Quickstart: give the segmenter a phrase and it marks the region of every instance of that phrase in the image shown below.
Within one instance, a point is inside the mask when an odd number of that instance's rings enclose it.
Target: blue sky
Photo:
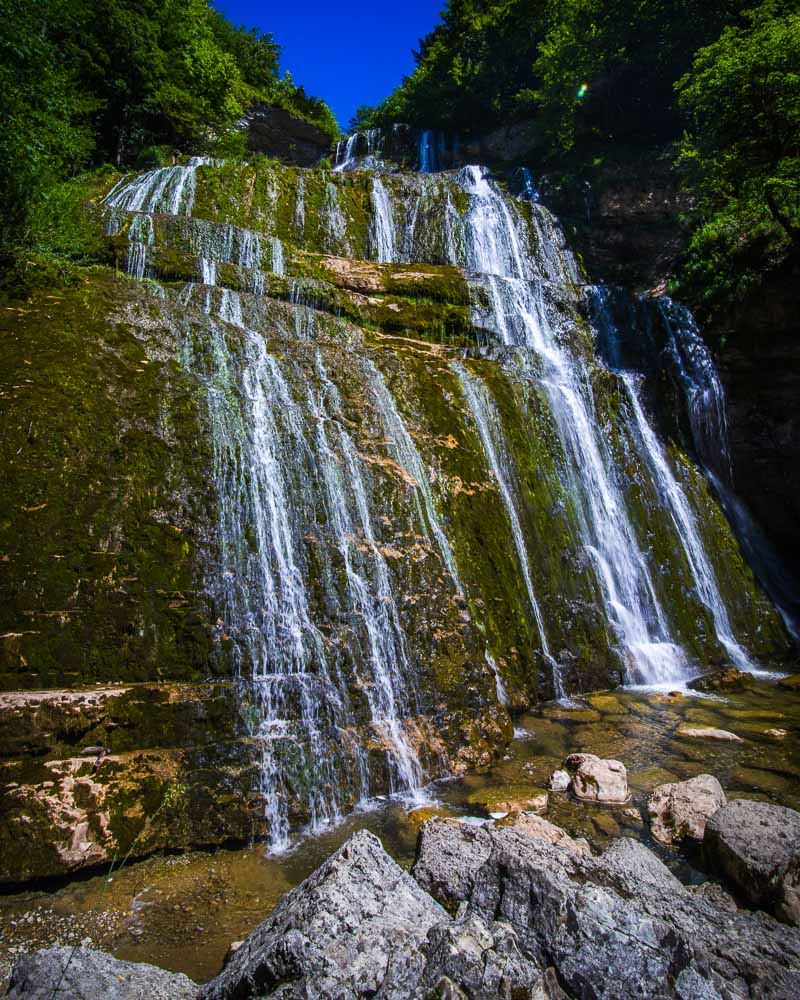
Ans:
[[[400,0],[396,3],[339,1],[297,0],[294,6],[284,0],[279,5],[257,0],[216,0],[215,6],[235,23],[271,32],[283,48],[282,67],[289,70],[297,83],[303,84],[308,92],[325,98],[344,128],[359,104],[375,104],[388,94],[414,66],[412,51],[420,38],[434,27],[445,0]]]

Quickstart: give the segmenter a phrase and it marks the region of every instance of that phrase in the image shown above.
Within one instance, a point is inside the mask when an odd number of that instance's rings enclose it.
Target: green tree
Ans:
[[[3,102],[3,113],[0,117],[0,257],[6,257],[15,238],[27,229],[31,206],[55,180],[73,173],[86,163],[92,151],[93,141],[88,119],[97,102],[78,87],[74,71],[62,64],[54,38],[55,30],[71,23],[73,15],[70,3],[50,0],[32,0],[22,5],[15,0],[0,0],[0,91]]]
[[[690,123],[681,145],[680,163],[691,188],[697,192],[696,227],[687,254],[678,291],[710,310],[745,295],[771,271],[800,249],[800,12],[797,4],[770,0],[747,14],[746,24],[727,27],[716,41],[698,52],[691,70],[676,84],[680,103]]]

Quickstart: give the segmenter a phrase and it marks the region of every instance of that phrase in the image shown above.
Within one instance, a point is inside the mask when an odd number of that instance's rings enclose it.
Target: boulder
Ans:
[[[556,792],[568,791],[571,781],[571,776],[566,770],[555,770],[552,774],[549,780],[549,789]]]
[[[11,1000],[101,1000],[195,1000],[199,987],[184,975],[169,972],[146,964],[121,961],[105,953],[85,948],[52,947],[18,959],[14,965],[7,998]]]
[[[647,804],[652,833],[656,840],[667,845],[674,845],[686,839],[702,841],[708,819],[727,803],[726,796],[718,780],[709,774],[701,774],[686,781],[660,785],[651,793]]]
[[[385,853],[378,838],[366,831],[359,831],[298,887],[286,895],[268,918],[254,930],[232,956],[222,973],[201,990],[202,1000],[223,1000],[278,995],[284,1000],[309,996],[324,997],[384,993],[394,996],[413,996],[426,964],[422,948],[431,927],[449,918],[444,910]]]
[[[565,769],[572,774],[572,791],[577,798],[590,801],[613,804],[622,804],[628,800],[629,794],[626,768],[620,761],[600,758],[595,755],[586,753],[575,753],[565,759]]]
[[[706,858],[750,903],[773,912],[780,920],[800,926],[800,812],[768,803],[748,800],[734,800],[714,814],[707,824],[703,845]]]
[[[712,727],[681,727],[675,735],[682,737],[701,739],[710,739],[719,741],[738,742],[743,742],[742,738],[732,732]]]
[[[797,674],[782,678],[777,681],[777,686],[782,689],[792,691],[800,692],[800,674]]]
[[[651,851],[635,840],[617,839],[599,858],[576,854],[508,827],[469,827],[435,820],[423,826],[413,875],[420,885],[449,906],[460,906],[462,916],[478,916],[507,924],[514,931],[522,954],[537,965],[553,966],[559,983],[569,996],[589,1000],[656,1000],[679,997],[683,1000],[715,1000],[739,998],[783,1000],[800,994],[800,932],[757,912],[733,911],[710,895],[685,888]]]
[[[687,687],[693,690],[704,692],[727,691],[743,691],[754,687],[754,679],[752,674],[733,667],[726,667],[698,677],[689,682]]]

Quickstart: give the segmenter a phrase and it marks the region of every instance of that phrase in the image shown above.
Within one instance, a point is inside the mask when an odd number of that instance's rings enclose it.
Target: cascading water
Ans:
[[[505,434],[510,417],[475,369],[403,335],[404,349],[431,364],[428,391],[438,385],[445,407],[435,394],[405,397],[406,368],[376,363],[389,340],[336,314],[350,287],[325,289],[305,269],[316,252],[346,257],[356,245],[380,263],[455,264],[468,272],[475,332],[516,349],[495,360],[501,373],[536,385],[545,431],[556,442],[548,452],[561,477],[554,495],[565,497],[567,534],[590,558],[574,560],[580,580],[567,598],[602,606],[587,632],[620,651],[630,682],[674,682],[688,672],[632,516],[623,470],[616,467],[614,430],[594,383],[601,376],[577,317],[581,274],[552,215],[538,205],[530,174],[520,173],[520,199],[509,198],[478,166],[453,174],[337,174],[358,168],[357,151],[377,158],[380,136],[362,133],[339,146],[336,171],[294,172],[295,192],[275,175],[263,179],[264,198],[247,228],[192,217],[201,160],[123,180],[106,199],[115,234],[129,221],[127,270],[138,277],[157,273],[157,248],[172,233],[195,259],[195,281],[176,299],[187,315],[185,367],[204,385],[213,454],[213,479],[219,507],[219,564],[209,587],[220,610],[219,639],[236,662],[250,734],[262,749],[261,781],[274,848],[285,847],[298,824],[321,828],[378,790],[414,799],[437,766],[437,744],[420,729],[436,701],[415,630],[436,609],[435,642],[452,645],[444,659],[475,666],[475,633],[480,667],[469,686],[482,705],[509,705],[497,635],[486,649],[479,574],[468,558],[452,503],[462,487],[457,461],[441,452],[434,465],[421,453],[421,440],[447,441],[457,454],[464,419],[478,434],[483,482],[462,491],[472,497],[493,480],[501,499],[494,537],[505,539],[501,558],[518,572],[531,610],[518,636],[533,630],[556,697],[564,696],[561,672],[550,643],[567,670],[573,654],[559,613],[547,618],[556,593],[547,592],[547,615],[537,596],[540,573],[524,530],[526,504],[544,502],[524,488]],[[633,421],[615,421],[638,448],[636,469],[649,476],[682,544],[697,589],[731,658],[738,647],[710,560],[702,548],[699,521],[647,420],[634,380],[602,371],[602,379],[620,378]],[[724,429],[689,327],[673,304],[665,304],[699,435]],[[430,134],[423,159],[432,172],[442,160],[438,138]],[[352,193],[371,208],[368,223],[358,228]],[[463,280],[442,267],[448,286]],[[276,232],[273,214],[291,222]],[[413,603],[429,604],[417,618]]]
[[[392,213],[392,206],[386,190],[379,176],[374,176],[372,182],[372,188],[371,195],[373,212],[372,216],[371,239],[374,258],[380,262],[394,262],[397,256],[396,247],[395,226]]]
[[[672,472],[667,457],[646,417],[640,398],[637,375],[622,372],[621,377],[628,392],[636,425],[651,472],[661,498],[669,510],[685,554],[700,598],[711,614],[718,640],[728,653],[735,666],[747,670],[752,668],[752,663],[743,648],[735,639],[725,604],[720,593],[716,575],[710,562],[693,513],[684,491]]]
[[[493,313],[503,342],[532,348],[543,366],[541,381],[547,392],[568,462],[567,472],[577,510],[584,544],[593,560],[602,589],[607,616],[624,651],[628,680],[649,684],[679,679],[686,674],[686,657],[672,637],[613,470],[611,457],[594,412],[589,371],[577,351],[570,352],[559,342],[566,339],[553,309],[549,309],[542,280],[534,268],[540,266],[546,279],[558,273],[559,262],[552,256],[553,241],[540,241],[541,256],[531,261],[510,206],[488,179],[481,167],[464,167],[459,180],[471,201],[465,220],[467,268],[487,275]],[[574,263],[559,270],[562,278],[576,272]],[[552,224],[547,218],[537,228],[540,233]],[[534,204],[533,215],[545,211]]]
[[[453,363],[452,367],[456,374],[479,434],[491,471],[496,482],[510,522],[514,544],[533,616],[538,632],[542,654],[550,672],[555,698],[563,699],[565,694],[559,666],[550,652],[544,621],[534,589],[532,574],[523,531],[517,509],[516,497],[509,480],[510,471],[513,467],[506,450],[502,428],[497,412],[485,387],[459,363]],[[498,684],[502,684],[495,664],[495,674]]]

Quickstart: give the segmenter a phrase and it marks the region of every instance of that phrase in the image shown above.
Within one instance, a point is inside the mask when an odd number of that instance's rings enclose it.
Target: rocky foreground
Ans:
[[[370,832],[359,831],[302,884],[286,895],[271,915],[231,952],[221,975],[202,987],[182,976],[87,949],[51,948],[20,959],[14,969],[8,998],[102,1000],[224,1000],[369,997],[474,1000],[538,998],[733,1000],[740,998],[786,1000],[800,996],[800,933],[797,907],[800,816],[792,811],[757,802],[734,802],[720,808],[708,822],[708,860],[727,875],[741,898],[772,907],[785,923],[764,912],[740,909],[733,897],[715,883],[685,887],[652,852],[636,840],[618,839],[599,857],[539,816],[519,815],[502,826],[476,826],[436,818],[422,826],[412,875],[400,869]],[[749,891],[755,880],[763,891],[758,900]]]

